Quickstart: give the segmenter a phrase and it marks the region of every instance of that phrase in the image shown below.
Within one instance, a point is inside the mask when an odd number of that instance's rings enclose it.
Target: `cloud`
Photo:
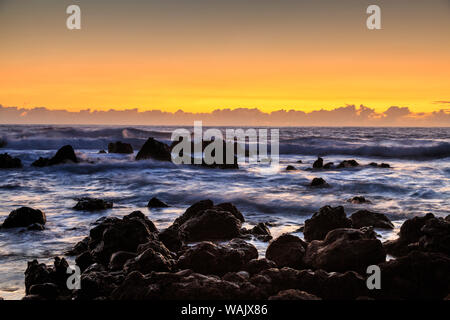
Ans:
[[[450,126],[450,110],[443,110],[427,113],[414,113],[407,107],[390,106],[386,111],[380,113],[371,108],[362,105],[358,107],[354,105],[349,105],[329,110],[322,109],[310,112],[291,110],[280,110],[269,113],[263,112],[256,108],[218,109],[210,113],[193,113],[180,110],[173,113],[159,110],[143,111],[136,109],[99,111],[87,109],[76,112],[64,110],[51,110],[44,107],[26,108],[0,106],[0,123],[5,124],[69,124],[146,125],[192,125],[194,121],[202,120],[204,125],[217,126],[441,126],[446,127]]]

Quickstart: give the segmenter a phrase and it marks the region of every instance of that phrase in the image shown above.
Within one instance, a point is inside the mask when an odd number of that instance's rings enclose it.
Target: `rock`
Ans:
[[[394,229],[394,225],[392,223],[384,214],[373,212],[366,210],[359,210],[350,216],[351,221],[354,228],[363,228],[361,227],[371,226],[375,228],[388,229]]]
[[[42,167],[49,166],[65,163],[71,162],[72,163],[77,163],[79,162],[72,147],[73,146],[67,145],[59,149],[55,155],[51,158],[40,158],[31,164],[34,166],[38,167]]]
[[[297,170],[294,166],[290,165],[289,165],[286,167],[286,171],[296,171]]]
[[[323,240],[329,231],[340,228],[351,228],[352,224],[351,220],[347,218],[343,207],[341,206],[336,207],[324,206],[309,219],[305,220],[304,231],[304,236],[307,241],[318,240]]]
[[[450,222],[450,215],[446,216],[445,220],[448,222]]]
[[[313,168],[318,169],[322,168],[323,166],[323,158],[319,157],[318,158],[313,164]]]
[[[6,146],[7,145],[7,141],[4,139],[0,139],[0,148],[2,148]]]
[[[69,266],[66,260],[62,258],[55,257],[54,263],[53,267],[46,266],[45,264],[41,264],[36,260],[29,262],[27,268],[25,272],[25,283],[26,295],[31,294],[31,289],[34,285],[51,283],[55,285],[59,290],[61,294],[68,294],[68,291],[66,283],[68,277],[67,270]]]
[[[390,165],[386,163],[381,163],[380,166],[382,168],[390,168]]]
[[[377,167],[378,165],[379,164],[375,162],[371,162],[370,164],[369,162],[369,166]]]
[[[166,203],[154,197],[148,202],[148,203],[147,207],[154,208],[161,208],[170,207]]]
[[[92,271],[86,270],[81,276],[81,290],[77,290],[76,293],[77,300],[92,300],[100,298],[103,299],[110,296],[113,291],[124,281],[124,275],[120,272],[96,271]]]
[[[360,230],[359,229],[336,229],[329,232],[323,241],[315,240],[309,243],[305,253],[304,262],[306,265],[314,269],[322,269],[328,271],[344,272],[349,270],[359,272],[365,272],[367,266],[377,264],[385,261],[386,255],[382,245],[381,241],[368,235]]]
[[[316,296],[300,290],[296,289],[289,289],[287,290],[283,290],[279,292],[275,295],[268,298],[268,300],[322,300],[322,299]]]
[[[277,267],[276,263],[266,258],[261,258],[263,259],[253,259],[248,262],[244,267],[244,271],[245,270],[251,274],[257,274],[264,270]]]
[[[41,231],[45,230],[45,229],[44,225],[43,225],[39,223],[35,223],[30,225],[27,227],[27,230],[34,231]]]
[[[46,217],[45,213],[40,210],[27,207],[22,207],[12,211],[3,223],[2,228],[7,228],[26,227],[30,226],[36,223],[43,225],[45,225],[46,221]]]
[[[181,237],[178,232],[178,229],[174,228],[168,228],[159,233],[159,238],[162,243],[170,250],[176,252],[180,250],[182,248],[183,244]]]
[[[84,251],[84,252],[77,256],[75,260],[77,266],[80,268],[81,272],[83,272],[91,266],[95,262],[93,257],[89,251]]]
[[[250,233],[260,240],[266,242],[266,241],[270,241],[272,238],[270,230],[265,223],[258,223],[257,225],[250,230]]]
[[[322,167],[325,169],[329,169],[333,168],[334,164],[333,162],[329,162],[327,163]]]
[[[180,257],[177,263],[177,267],[180,269],[189,269],[202,274],[208,274],[223,275],[229,272],[234,272],[243,270],[243,268],[249,261],[258,257],[257,249],[252,245],[240,240],[236,240],[235,242],[231,242],[226,245],[220,245],[209,242],[202,242],[186,250]]]
[[[74,210],[91,211],[96,211],[109,209],[113,207],[113,203],[102,199],[100,199],[85,197],[86,198],[81,198],[77,199],[77,203],[73,208]]]
[[[359,166],[359,163],[355,160],[351,159],[353,160],[345,160],[341,162],[338,166],[338,168],[349,168]]]
[[[449,222],[442,218],[433,218],[427,220],[421,229],[421,233],[424,235],[419,239],[419,248],[422,250],[432,252],[438,252],[443,253],[450,256],[450,222]]]
[[[382,277],[382,290],[372,290],[376,298],[385,299],[427,300],[434,299],[442,300],[448,294],[450,281],[450,257],[437,253],[413,251],[407,255],[394,260],[390,260],[379,265]]]
[[[43,298],[51,300],[55,300],[59,295],[59,290],[56,284],[52,283],[44,283],[42,284],[36,284],[31,286],[29,291],[30,295],[34,295]]]
[[[302,164],[303,163],[302,160],[297,160],[296,163]]]
[[[114,153],[127,154],[131,154],[134,152],[132,147],[131,144],[125,143],[123,143],[119,141],[116,141],[118,142],[108,144],[108,153]]]
[[[171,259],[164,257],[161,253],[157,252],[151,248],[149,248],[133,259],[128,260],[124,265],[124,269],[125,273],[129,273],[133,271],[138,271],[144,274],[147,274],[153,271],[160,271],[158,272],[167,271],[165,272],[171,271],[173,266],[176,263]]]
[[[303,262],[303,258],[305,253],[306,244],[299,238],[293,235],[287,234],[283,234],[277,238],[270,243],[266,251],[266,258],[275,262],[278,267],[289,267],[299,269],[304,266]]]
[[[388,253],[394,256],[402,256],[407,254],[414,249],[418,249],[418,243],[420,239],[424,234],[421,230],[427,221],[435,218],[433,214],[430,213],[425,216],[421,217],[415,217],[411,219],[406,220],[401,227],[399,234],[399,238],[395,240],[387,241],[383,243]]]
[[[119,251],[112,254],[108,267],[111,270],[121,270],[127,261],[136,257],[136,253],[124,251]]]
[[[324,179],[319,177],[319,178],[316,177],[315,179],[314,177],[310,184],[311,187],[328,187],[329,185]]]
[[[390,165],[386,163],[383,163],[379,164],[375,162],[371,162],[370,164],[369,162],[369,166],[384,168],[390,168]]]
[[[104,150],[101,150],[97,153],[101,154],[105,154],[108,153]]]
[[[4,154],[0,154],[0,169],[20,168],[22,167],[22,164],[20,159],[11,157],[9,154],[5,153]]]
[[[352,198],[347,200],[347,202],[350,202],[354,204],[371,203],[371,201],[366,199],[364,196],[356,196]]]
[[[171,156],[170,147],[167,145],[154,139],[155,138],[149,138],[142,147],[136,156],[136,160],[153,159],[163,161],[171,161]]]

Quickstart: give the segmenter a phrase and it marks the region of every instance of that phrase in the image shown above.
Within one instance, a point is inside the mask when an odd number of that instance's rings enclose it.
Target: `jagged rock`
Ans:
[[[118,142],[110,143],[108,145],[108,153],[114,153],[127,154],[131,154],[134,152],[132,147],[131,144],[125,143],[120,142],[122,141],[116,141]]]
[[[90,300],[109,297],[114,290],[123,282],[125,278],[123,273],[119,272],[97,271],[87,269],[81,276],[81,289],[76,291],[76,295],[77,299],[82,300]]]
[[[421,232],[423,235],[419,240],[419,248],[422,250],[432,252],[440,252],[450,256],[450,222],[449,222],[442,218],[433,218],[426,221],[424,226],[421,228]]]
[[[39,167],[41,167],[50,166],[69,162],[73,163],[77,163],[79,162],[72,147],[73,146],[67,145],[59,149],[55,155],[51,158],[40,158],[31,164],[34,166]]]
[[[136,160],[153,159],[164,161],[171,161],[171,156],[170,147],[167,145],[154,139],[155,138],[149,138],[142,147],[136,156]]]
[[[125,273],[129,273],[133,271],[138,271],[144,274],[147,274],[153,271],[157,271],[162,272],[167,271],[171,271],[173,266],[176,263],[171,259],[164,257],[161,253],[157,252],[151,248],[149,248],[136,257],[127,261],[124,266]]]
[[[90,252],[88,251],[84,251],[84,252],[77,256],[75,260],[77,266],[80,268],[81,272],[83,272],[87,269],[93,264],[95,263],[94,259]]]
[[[323,158],[319,157],[318,158],[313,164],[313,168],[318,169],[323,168]]]
[[[27,227],[37,223],[38,224],[45,225],[46,221],[46,217],[45,213],[40,210],[27,207],[22,207],[12,211],[3,223],[2,228],[6,228]]]
[[[25,283],[26,295],[31,294],[31,289],[34,285],[50,283],[55,284],[58,289],[59,287],[60,293],[68,291],[66,283],[68,277],[67,270],[69,266],[67,262],[64,258],[55,257],[54,263],[53,267],[49,267],[42,263],[41,264],[36,260],[29,262],[27,268],[25,272]]]
[[[74,210],[91,211],[96,211],[109,209],[113,207],[113,203],[102,199],[101,199],[85,197],[83,198],[79,198],[77,203],[73,208]]]
[[[355,160],[351,159],[353,160],[345,160],[341,162],[338,166],[338,168],[349,168],[359,166],[359,163]]]
[[[375,228],[389,229],[393,229],[394,226],[387,216],[383,214],[369,211],[367,210],[359,210],[350,216],[351,221],[354,228],[360,228],[368,226],[372,226]]]
[[[164,202],[155,197],[154,197],[148,202],[147,207],[154,208],[162,208],[169,207],[169,205],[168,205]]]
[[[336,229],[329,232],[323,241],[315,240],[309,243],[305,253],[304,262],[306,265],[314,269],[322,269],[328,271],[333,271],[344,272],[350,270],[360,272],[365,272],[367,266],[377,264],[385,261],[386,255],[381,242],[377,239],[359,230],[353,229]]]
[[[166,229],[159,233],[159,238],[162,243],[170,250],[176,252],[180,250],[182,248],[183,244],[182,240],[177,228],[170,228],[170,227]]]
[[[352,224],[351,220],[347,218],[343,207],[341,206],[336,207],[324,206],[309,219],[305,220],[304,230],[304,234],[305,240],[309,241],[316,240],[320,240],[324,239],[328,232],[335,229],[342,228],[351,228]]]
[[[310,184],[311,187],[328,187],[329,185],[324,179],[319,177],[319,178],[316,177],[315,179],[314,177]]]
[[[250,260],[258,258],[258,254],[256,249],[253,245],[249,244],[242,240],[235,239],[226,245],[219,245],[208,242],[202,242],[186,250],[180,257],[177,263],[177,267],[180,269],[190,269],[203,274],[210,274],[223,275],[228,272],[241,271]]]
[[[11,157],[9,154],[5,153],[4,154],[0,154],[0,169],[20,168],[22,167],[22,164],[20,159]]]
[[[306,243],[299,238],[293,235],[287,234],[283,234],[277,238],[270,243],[266,251],[266,258],[275,262],[278,267],[290,267],[298,269],[302,268],[304,266],[303,262],[303,258],[305,253]]]
[[[127,261],[136,257],[136,253],[124,251],[119,251],[112,254],[108,267],[111,270],[121,270]]]
[[[268,300],[318,300],[322,300],[322,299],[316,296],[300,290],[296,289],[290,289],[286,290],[283,290],[279,292],[275,295],[268,298]]]
[[[270,230],[265,223],[259,223],[249,231],[250,233],[260,240],[266,242],[266,241],[270,241],[272,238],[272,236]]]

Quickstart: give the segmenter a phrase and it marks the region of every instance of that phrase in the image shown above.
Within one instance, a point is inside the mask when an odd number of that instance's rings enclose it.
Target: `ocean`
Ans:
[[[23,169],[4,169],[0,171],[0,222],[13,210],[24,205],[40,209],[47,214],[46,231],[0,230],[0,297],[7,299],[19,299],[24,296],[24,273],[28,262],[36,258],[41,262],[50,262],[54,256],[59,256],[87,235],[94,222],[103,216],[123,216],[135,210],[142,210],[160,230],[165,228],[190,205],[199,200],[210,199],[216,203],[231,202],[245,215],[247,228],[260,222],[270,222],[273,237],[286,232],[302,235],[298,230],[305,220],[324,205],[342,205],[348,215],[362,208],[386,214],[397,227],[391,231],[377,230],[383,240],[395,238],[399,227],[405,219],[430,212],[443,217],[450,214],[450,128],[396,128],[320,127],[280,128],[280,164],[273,168],[263,164],[244,164],[237,170],[210,169],[150,160],[135,161],[134,157],[149,136],[169,144],[172,131],[178,127],[137,126],[133,127],[113,126],[0,125],[0,139],[8,141],[0,151],[22,159]],[[38,158],[52,156],[61,146],[71,144],[81,162],[77,164],[66,164],[42,168],[31,167],[31,163]],[[87,196],[114,201],[113,209],[91,213],[72,210],[77,198]],[[338,164],[341,160],[354,159],[361,165],[354,168],[322,170],[312,170],[312,164],[319,155],[326,161]],[[135,150],[135,154],[99,154],[99,150],[107,150],[108,143],[116,141],[130,143]],[[145,206],[151,197],[157,197],[171,206],[163,209],[150,209]],[[307,185],[315,177],[323,177],[329,184],[330,188],[312,188]],[[361,195],[372,202],[367,204],[353,204],[346,200]],[[263,258],[267,243],[252,240]],[[369,162],[388,163],[392,168],[369,167]],[[297,171],[285,171],[287,164],[296,167]]]

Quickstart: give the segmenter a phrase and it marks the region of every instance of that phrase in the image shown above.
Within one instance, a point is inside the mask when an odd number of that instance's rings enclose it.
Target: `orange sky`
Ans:
[[[429,1],[425,8],[423,2],[400,0],[393,5],[381,0],[383,30],[369,31],[365,27],[367,1],[352,1],[339,7],[329,1],[305,2],[281,1],[278,8],[274,2],[249,0],[255,6],[246,6],[235,0],[227,2],[192,0],[190,8],[180,1],[129,1],[126,8],[123,1],[112,1],[109,7],[102,6],[100,1],[78,1],[82,9],[82,31],[65,30],[65,8],[71,1],[0,1],[0,35],[2,39],[0,54],[0,104],[7,106],[34,107],[38,106],[75,111],[88,108],[100,110],[135,108],[142,110],[160,109],[166,111],[184,110],[194,112],[211,111],[218,108],[256,107],[264,111],[283,109],[305,110],[329,109],[348,104],[363,104],[380,111],[392,105],[409,107],[413,112],[428,112],[446,107],[433,101],[450,101],[450,6],[448,1]]]

